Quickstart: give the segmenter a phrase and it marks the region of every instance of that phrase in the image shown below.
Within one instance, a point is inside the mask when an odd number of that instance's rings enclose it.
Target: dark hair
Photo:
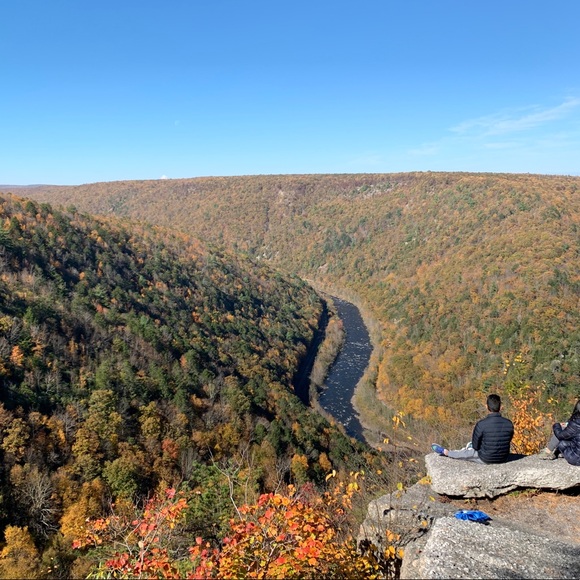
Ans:
[[[495,394],[490,394],[487,398],[487,407],[490,412],[499,412],[499,411],[501,407],[501,399],[499,395]]]
[[[575,405],[572,414],[571,419],[575,417],[580,418],[580,400],[579,398]]]

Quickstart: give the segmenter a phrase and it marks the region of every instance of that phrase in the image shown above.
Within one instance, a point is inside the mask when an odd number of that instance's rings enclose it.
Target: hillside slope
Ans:
[[[261,259],[285,270],[356,294],[382,326],[382,354],[377,376],[377,388],[381,397],[392,406],[437,425],[466,426],[478,416],[482,392],[527,382],[547,385],[546,395],[567,405],[579,389],[580,311],[578,307],[580,272],[578,227],[580,223],[580,178],[536,175],[418,173],[414,174],[266,176],[102,183],[68,188],[42,187],[26,190],[22,194],[99,213],[123,215],[182,230]]]
[[[317,294],[299,279],[284,277],[242,258],[235,259],[206,248],[193,239],[163,231],[64,211],[6,194],[0,200],[0,526],[28,527],[38,545],[58,551],[63,536],[69,543],[88,517],[102,515],[109,501],[131,504],[161,488],[181,484],[199,492],[197,510],[189,516],[190,531],[213,537],[232,512],[232,497],[250,501],[258,491],[274,490],[282,482],[322,481],[329,469],[351,468],[358,453],[365,450],[300,402],[293,392],[293,378],[318,326],[323,306]],[[245,484],[231,491],[226,474]]]

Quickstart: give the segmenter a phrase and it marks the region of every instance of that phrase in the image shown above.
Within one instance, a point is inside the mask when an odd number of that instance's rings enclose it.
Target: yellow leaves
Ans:
[[[19,345],[15,345],[12,349],[10,357],[10,360],[14,366],[20,367],[23,366],[24,357],[24,353]]]
[[[319,457],[319,463],[322,469],[326,472],[330,471],[332,467],[332,464],[329,459],[327,454],[324,452],[322,452]],[[328,481],[328,479],[325,480]]]
[[[392,417],[393,425],[393,427],[396,429],[400,427],[406,427],[406,423],[402,420],[405,414],[401,411],[400,411]]]
[[[325,481],[327,481],[328,482],[331,478],[336,477],[337,473],[336,470],[334,470],[326,476]]]
[[[514,436],[512,440],[512,446],[515,453],[530,454],[536,453],[546,444],[549,434],[549,428],[554,422],[552,414],[538,411],[540,400],[545,389],[544,385],[537,387],[526,386],[519,388],[519,395],[510,395],[511,419],[514,425]]]
[[[360,488],[357,482],[352,482],[347,485],[347,490],[350,494],[351,493],[355,491],[358,491]]]
[[[27,527],[9,526],[6,527],[4,534],[5,538],[5,546],[0,553],[0,576],[4,578],[36,578],[39,571],[39,555]]]
[[[1,447],[6,453],[10,453],[19,459],[24,455],[27,443],[30,438],[30,431],[28,426],[24,420],[20,418],[15,418],[7,428],[2,442]]]

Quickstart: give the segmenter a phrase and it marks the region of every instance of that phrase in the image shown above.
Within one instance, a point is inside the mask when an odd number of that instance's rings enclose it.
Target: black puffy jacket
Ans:
[[[509,419],[502,417],[500,412],[493,412],[488,414],[485,418],[477,422],[474,428],[472,438],[472,446],[478,453],[480,459],[485,463],[502,463],[506,461],[510,452],[510,446],[514,431],[513,423]]]
[[[576,466],[580,466],[580,413],[575,413],[570,419],[566,428],[562,428],[559,422],[553,425],[553,433],[559,440],[558,449],[560,452],[569,463]]]

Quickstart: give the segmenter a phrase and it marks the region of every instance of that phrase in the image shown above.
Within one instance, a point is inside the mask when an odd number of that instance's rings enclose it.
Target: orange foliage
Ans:
[[[393,563],[402,561],[403,551],[393,546],[396,541],[395,535],[386,538],[390,543],[379,559],[375,552],[368,550],[363,554],[358,551],[352,536],[343,534],[342,519],[351,507],[351,499],[359,490],[358,474],[352,474],[350,483],[338,482],[332,491],[320,495],[307,485],[298,492],[290,485],[287,495],[269,493],[262,495],[256,504],[240,508],[241,519],[230,521],[231,534],[224,540],[221,549],[212,548],[199,537],[189,552],[196,567],[189,577],[196,578],[287,578],[320,577],[352,578],[357,577],[373,578],[389,576]],[[327,479],[334,476],[334,471]]]
[[[200,538],[189,549],[189,560],[179,559],[177,550],[172,550],[172,534],[183,520],[187,504],[185,497],[176,493],[174,489],[167,490],[165,498],[153,497],[136,517],[114,515],[89,522],[84,535],[73,542],[74,549],[95,548],[101,555],[98,574],[108,577],[189,578],[292,578],[309,577],[364,578],[393,577],[402,560],[403,552],[397,545],[399,536],[386,531],[387,547],[380,553],[376,546],[367,547],[364,553],[358,551],[354,540],[347,530],[346,521],[352,498],[361,490],[358,482],[364,476],[354,472],[349,482],[336,482],[332,490],[321,494],[310,484],[298,490],[290,485],[286,494],[272,493],[261,495],[255,504],[241,506],[238,510],[239,517],[230,521],[230,532],[218,548]],[[337,472],[332,472],[326,479],[334,478]]]
[[[64,537],[71,538],[78,538],[87,533],[86,525],[87,519],[96,515],[100,512],[105,489],[101,479],[96,479],[92,481],[83,483],[78,500],[72,503],[66,508],[60,521],[61,526],[60,530]]]
[[[20,367],[23,365],[24,357],[24,353],[20,347],[20,346],[17,345],[12,348],[10,359],[12,363],[13,364],[18,367]]]
[[[539,411],[539,403],[544,390],[544,386],[534,387],[525,385],[518,395],[509,395],[509,404],[511,408],[511,419],[514,425],[514,436],[512,440],[512,445],[514,452],[527,455],[537,453],[541,448],[545,447],[549,437],[550,428],[554,421],[553,414]]]
[[[169,550],[172,534],[178,523],[182,520],[187,503],[183,496],[177,497],[174,488],[165,491],[166,498],[155,496],[147,502],[142,512],[134,520],[126,515],[113,515],[107,518],[93,521],[88,524],[85,534],[73,542],[73,548],[78,549],[92,546],[97,547],[105,544],[114,547],[116,551],[103,563],[104,567],[112,577],[181,578],[181,574],[177,568],[176,563]]]

